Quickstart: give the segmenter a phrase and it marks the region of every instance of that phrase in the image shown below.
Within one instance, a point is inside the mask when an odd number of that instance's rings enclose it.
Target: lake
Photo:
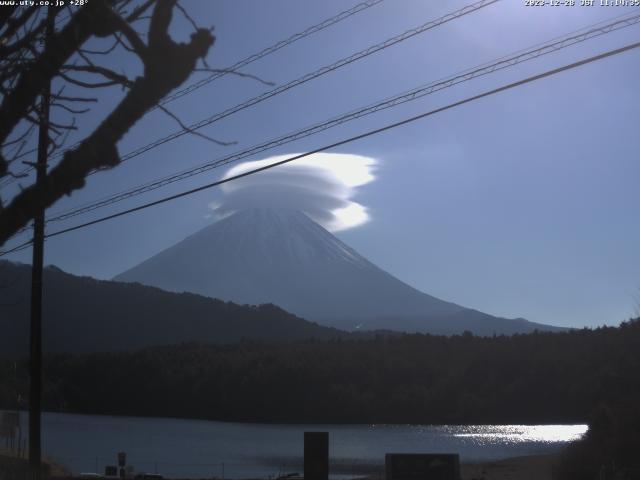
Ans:
[[[104,472],[104,465],[115,465],[117,452],[126,451],[128,463],[138,472],[160,473],[166,477],[181,478],[266,478],[282,474],[302,471],[303,431],[329,431],[331,478],[349,478],[355,474],[379,471],[384,462],[384,453],[417,453],[424,452],[459,453],[462,461],[480,461],[557,451],[569,442],[579,439],[587,430],[587,425],[549,425],[437,426],[415,425],[315,425],[248,424],[196,420],[43,413],[43,454],[54,459],[76,474],[82,472]],[[25,426],[27,414],[23,412],[21,416]]]

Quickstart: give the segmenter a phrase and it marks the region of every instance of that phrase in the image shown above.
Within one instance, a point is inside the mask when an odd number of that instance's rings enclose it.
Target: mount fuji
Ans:
[[[137,282],[175,292],[189,292],[242,304],[274,304],[305,319],[345,330],[373,329],[440,334],[455,334],[467,330],[479,335],[524,333],[536,330],[563,330],[557,327],[530,322],[523,319],[508,319],[497,317],[445,301],[419,291],[379,268],[299,211],[254,208],[240,211],[207,227],[114,278],[123,282]]]

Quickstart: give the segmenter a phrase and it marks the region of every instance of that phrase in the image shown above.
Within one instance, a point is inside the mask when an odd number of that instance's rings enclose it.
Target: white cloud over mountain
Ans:
[[[335,153],[318,153],[222,185],[223,196],[217,201],[209,204],[218,217],[225,217],[240,210],[257,207],[300,210],[327,229],[334,232],[351,228],[361,225],[370,219],[366,207],[352,200],[358,188],[373,181],[376,162],[373,158],[351,154]],[[226,172],[224,179],[289,158],[298,154],[293,153],[235,165]]]

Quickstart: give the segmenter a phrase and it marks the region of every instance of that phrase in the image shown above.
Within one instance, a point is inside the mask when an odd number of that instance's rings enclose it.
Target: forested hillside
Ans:
[[[48,356],[45,361],[45,405],[48,410],[94,413],[186,417],[222,420],[266,422],[515,423],[585,422],[596,407],[640,398],[640,322],[634,320],[615,328],[483,338],[469,334],[447,337],[425,335],[381,336],[369,341],[343,340],[269,344],[245,342],[227,346],[192,344],[151,348],[131,353],[120,352],[74,356],[62,355]],[[16,391],[26,396],[26,363],[18,364],[18,385],[12,379],[11,362],[3,363],[1,405],[12,406]]]
[[[138,284],[104,281],[68,274],[55,267],[48,267],[44,269],[43,316],[43,347],[45,352],[74,353],[138,349],[144,347],[192,341],[215,343],[231,343],[246,339],[270,341],[285,341],[312,338],[326,339],[349,334],[304,320],[273,305],[249,306],[236,304],[189,293],[173,293]],[[0,355],[23,356],[29,351],[29,322],[30,266],[0,261]]]

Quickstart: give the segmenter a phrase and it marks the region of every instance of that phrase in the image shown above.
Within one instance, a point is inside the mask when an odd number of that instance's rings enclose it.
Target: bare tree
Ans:
[[[39,111],[39,97],[45,85],[54,78],[63,85],[51,94],[52,108],[57,107],[71,116],[72,121],[60,123],[48,122],[50,153],[60,148],[69,132],[77,128],[73,119],[98,99],[88,96],[66,94],[65,86],[87,89],[121,86],[127,93],[94,130],[65,152],[61,159],[46,175],[46,180],[40,184],[34,184],[20,191],[5,206],[0,202],[0,246],[29,223],[39,209],[50,206],[59,199],[84,186],[87,175],[96,170],[112,168],[121,163],[117,145],[127,131],[132,127],[167,94],[186,81],[197,68],[198,60],[203,62],[215,39],[210,29],[198,27],[176,0],[142,0],[137,4],[129,0],[91,0],[72,12],[68,18],[61,18],[68,10],[50,8],[48,15],[43,8],[9,6],[0,8],[0,91],[2,98],[0,109],[0,177],[20,175],[11,165],[24,155],[25,145],[42,120]],[[109,58],[116,49],[135,56],[142,64],[142,74],[133,79],[109,67]],[[174,11],[180,11],[195,28],[188,43],[175,42],[168,33]],[[47,22],[55,20],[64,26],[52,33],[44,45],[42,41]],[[112,45],[100,50],[92,50],[87,47],[89,40],[96,39],[112,40]],[[181,123],[175,115],[163,108],[164,112]],[[146,32],[138,32],[144,26]]]

